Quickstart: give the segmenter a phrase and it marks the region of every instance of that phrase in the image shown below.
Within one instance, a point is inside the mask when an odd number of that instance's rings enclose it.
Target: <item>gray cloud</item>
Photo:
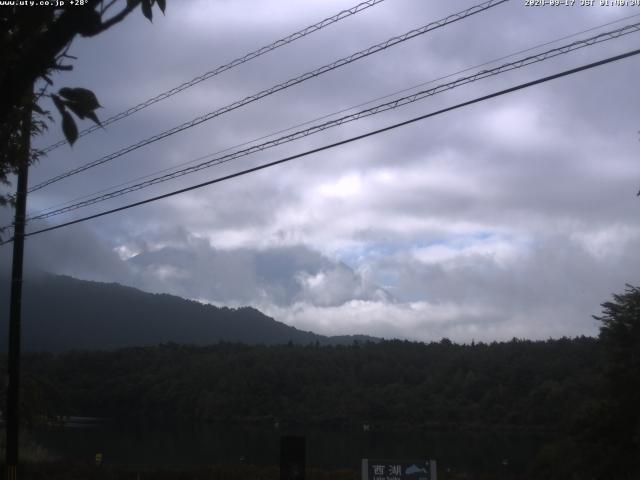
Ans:
[[[135,252],[135,242],[130,251],[122,247],[121,252],[130,256],[127,261],[132,268],[134,277],[133,282],[145,290],[174,292],[184,296],[221,304],[245,305],[262,303],[286,306],[300,301],[323,307],[340,305],[352,299],[393,301],[388,293],[342,263],[333,262],[318,252],[303,246],[280,247],[261,250],[247,249],[220,250],[210,246],[207,240],[189,235],[183,231],[175,231],[173,237],[164,234],[155,247],[146,243],[141,251]]]
[[[44,272],[74,276],[78,278],[100,281],[111,281],[127,283],[130,279],[128,268],[123,263],[107,242],[85,225],[79,225],[68,229],[55,231],[43,236],[28,237],[25,241],[24,254],[24,271],[26,277]],[[10,276],[12,244],[6,244],[0,247],[0,272],[6,279]],[[0,209],[0,217],[4,224],[11,223],[8,209]],[[8,231],[7,236],[12,232]]]
[[[95,279],[120,281],[148,289],[218,302],[251,303],[289,323],[325,333],[362,333],[424,339],[448,336],[458,340],[555,336],[596,332],[591,317],[610,293],[621,290],[625,282],[638,283],[636,253],[640,239],[638,138],[640,98],[631,91],[640,66],[632,59],[446,114],[404,128],[211,187],[31,239],[29,262],[43,269]],[[549,40],[635,13],[629,8],[527,8],[520,2],[509,3],[280,93],[33,194],[29,204],[32,211],[195,158]],[[55,80],[61,85],[93,87],[105,107],[100,113],[103,118],[354,3],[346,1],[310,2],[303,9],[277,1],[242,3],[185,0],[151,25],[139,14],[98,38],[75,43],[76,70]],[[475,4],[466,0],[452,3],[394,0],[219,76],[50,155],[31,171],[32,184],[377,42]],[[65,220],[164,192],[355,135],[522,82],[634,48],[638,33],[624,38],[447,92],[415,105],[374,117],[59,218]],[[58,139],[58,125],[42,143]]]

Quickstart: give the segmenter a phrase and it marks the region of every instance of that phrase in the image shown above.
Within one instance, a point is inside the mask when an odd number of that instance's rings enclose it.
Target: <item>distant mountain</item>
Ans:
[[[362,335],[329,337],[297,329],[275,320],[250,307],[234,309],[207,305],[166,294],[153,294],[117,284],[85,281],[65,276],[43,275],[25,282],[23,298],[22,344],[24,350],[57,352],[76,349],[89,350],[152,345],[171,342],[198,345],[206,345],[222,341],[270,345],[291,343],[298,344],[350,344],[356,341],[379,341],[375,338]],[[6,351],[8,307],[0,313],[0,351]],[[8,283],[0,285],[3,299],[8,301]]]

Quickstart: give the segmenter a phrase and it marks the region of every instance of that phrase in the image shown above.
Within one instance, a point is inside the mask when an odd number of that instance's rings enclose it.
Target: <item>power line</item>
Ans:
[[[311,135],[331,128],[397,108],[476,81],[547,60],[586,47],[623,36],[632,33],[640,31],[640,23],[623,26],[618,29],[581,40],[487,70],[483,70],[472,75],[460,78],[448,83],[439,85],[430,89],[422,91],[348,115],[256,145],[179,170],[123,188],[99,195],[93,197],[74,204],[29,217],[29,221],[48,218],[111,199],[192,173],[215,166],[261,151]]]
[[[344,10],[315,24],[302,29],[274,42],[235,59],[228,63],[220,66],[180,85],[157,95],[109,118],[101,122],[103,127],[123,119],[145,108],[170,97],[199,83],[281,47],[313,33],[378,4],[385,0],[368,0],[353,7]],[[47,153],[67,143],[65,138],[42,149],[42,153]],[[79,132],[78,137],[82,137],[99,129],[100,125],[93,125]]]
[[[384,95],[310,120],[246,141],[188,161],[138,177],[115,185],[56,204],[33,213],[30,218],[40,218],[41,215],[87,198],[109,192],[115,189],[126,186],[138,181],[147,179],[157,175],[163,174],[184,166],[207,159],[214,155],[218,155],[231,150],[242,147],[309,124],[344,113],[351,110],[413,90],[457,75],[513,57],[520,54],[529,52],[561,41],[633,18],[640,16],[640,13],[623,17],[616,20],[592,27],[517,51],[461,70]],[[8,225],[1,228],[9,228],[12,226]]]
[[[628,52],[567,70],[508,88],[442,109],[401,122],[340,141],[277,160],[238,172],[184,188],[112,209],[71,221],[38,230],[25,234],[25,236],[32,236],[122,211],[138,206],[150,203],[173,196],[251,173],[287,162],[299,158],[340,146],[372,136],[401,127],[435,116],[510,93],[583,71],[624,59],[640,54],[640,48]],[[1,245],[12,242],[13,238],[0,244]]]
[[[319,68],[271,87],[258,93],[201,116],[105,156],[42,182],[35,186],[30,188],[29,193],[61,180],[112,160],[144,146],[185,130],[275,93],[356,61],[421,35],[489,9],[506,2],[510,0],[491,0],[471,7],[465,10],[448,16],[440,20],[433,22],[360,51]]]

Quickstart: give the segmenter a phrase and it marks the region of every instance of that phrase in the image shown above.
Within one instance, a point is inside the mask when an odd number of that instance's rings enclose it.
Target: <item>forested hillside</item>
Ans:
[[[456,345],[446,340],[429,344],[391,341],[343,346],[254,346],[228,344],[200,347],[169,344],[153,347],[123,349],[113,352],[85,352],[29,355],[24,358],[26,399],[34,408],[50,414],[68,414],[141,419],[188,419],[210,421],[271,421],[342,425],[365,424],[408,427],[480,427],[562,429],[590,405],[596,386],[600,353],[596,339],[583,338],[537,342],[514,340],[507,343]],[[38,408],[38,395],[47,400]]]
[[[188,344],[206,345],[220,341],[267,345],[292,343],[305,344],[317,341],[322,344],[351,343],[355,340],[376,340],[367,336],[339,336],[329,337],[297,329],[275,320],[250,307],[236,309],[207,305],[166,294],[153,294],[117,284],[84,281],[64,276],[42,275],[30,278],[25,284],[23,298],[23,315],[22,330],[23,348],[28,351],[41,351],[58,352],[75,349],[95,350],[150,345],[171,341]],[[0,351],[6,351],[7,319],[8,310],[0,311]],[[8,299],[8,282],[0,282],[0,298]]]

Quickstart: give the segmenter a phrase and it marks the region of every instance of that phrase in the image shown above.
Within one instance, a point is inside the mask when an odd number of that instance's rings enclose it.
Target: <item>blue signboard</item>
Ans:
[[[437,480],[436,462],[433,460],[400,460],[378,459],[362,459],[362,480]]]

